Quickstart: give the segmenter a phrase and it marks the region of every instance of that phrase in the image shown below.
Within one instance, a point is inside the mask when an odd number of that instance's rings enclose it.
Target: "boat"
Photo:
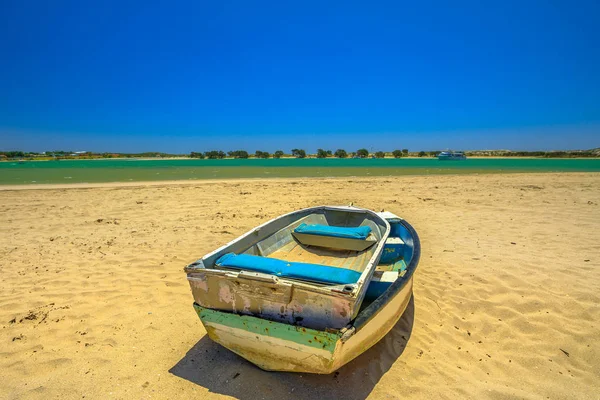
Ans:
[[[383,246],[370,279],[367,283],[360,309],[344,327],[321,326],[317,328],[309,327],[310,323],[306,320],[278,321],[261,314],[248,314],[242,310],[228,311],[207,307],[195,300],[194,307],[207,332],[209,338],[265,370],[327,374],[332,373],[364,352],[384,337],[398,321],[406,309],[412,296],[413,275],[420,259],[420,243],[417,233],[408,222],[390,212],[375,213],[363,210],[384,220],[389,227],[388,235],[380,239]],[[336,308],[329,305],[321,311],[335,313]],[[188,279],[193,278],[193,273],[188,272]]]
[[[357,207],[319,206],[295,211],[268,221],[186,267],[187,276],[196,303],[207,309],[257,316],[266,319],[316,329],[340,329],[347,325],[357,314],[366,293],[366,289],[378,263],[390,231],[390,224],[375,212]]]
[[[438,160],[466,160],[466,156],[465,156],[464,152],[446,151],[442,151],[438,156]]]

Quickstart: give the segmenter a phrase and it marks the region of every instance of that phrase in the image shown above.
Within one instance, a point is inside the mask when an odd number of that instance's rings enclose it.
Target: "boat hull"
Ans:
[[[327,374],[332,373],[364,352],[384,337],[398,321],[406,309],[412,295],[412,275],[403,282],[402,288],[387,299],[386,303],[370,316],[369,320],[359,328],[349,334],[343,330],[332,332],[318,330],[271,321],[246,315],[242,315],[213,310],[194,304],[195,309],[211,339],[265,370]]]

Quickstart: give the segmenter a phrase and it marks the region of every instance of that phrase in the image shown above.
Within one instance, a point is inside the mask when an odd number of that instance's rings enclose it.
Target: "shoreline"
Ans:
[[[352,179],[354,181],[364,181],[373,182],[377,180],[385,180],[401,178],[415,178],[419,177],[434,178],[443,176],[446,177],[469,176],[505,176],[518,175],[549,176],[553,175],[562,176],[590,175],[599,174],[598,172],[540,172],[522,171],[510,172],[502,171],[502,172],[431,174],[415,174],[380,176],[341,176],[319,177],[310,176],[302,177],[277,177],[269,178],[265,177],[243,178],[222,178],[212,179],[180,180],[137,181],[125,182],[119,182],[73,183],[22,184],[16,185],[0,185],[0,191],[51,190],[83,189],[104,188],[127,188],[150,187],[173,186],[194,186],[204,184],[258,182],[268,182],[272,183],[305,180],[318,182],[319,181],[336,181]]]

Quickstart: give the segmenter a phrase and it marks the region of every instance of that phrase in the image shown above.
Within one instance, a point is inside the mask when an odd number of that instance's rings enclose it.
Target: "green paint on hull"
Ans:
[[[391,270],[392,271],[397,271],[400,273],[405,272],[407,267],[405,261],[402,259],[395,262]]]
[[[203,308],[194,302],[194,307],[203,324],[210,323],[218,324],[237,329],[241,329],[259,335],[272,337],[315,348],[326,350],[333,353],[337,343],[340,339],[340,335],[312,329],[270,321],[250,316],[229,313]]]
[[[402,259],[401,259],[396,261],[392,264],[392,263],[389,264],[385,263],[381,263],[377,266],[382,269],[380,270],[387,271],[396,271],[400,273],[401,277],[404,271],[405,272],[407,268],[407,266],[404,260]]]

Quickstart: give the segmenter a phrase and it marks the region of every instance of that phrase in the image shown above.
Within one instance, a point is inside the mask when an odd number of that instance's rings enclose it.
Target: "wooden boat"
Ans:
[[[233,312],[221,311],[205,307],[195,302],[194,307],[211,339],[265,370],[315,373],[324,374],[333,372],[365,351],[385,336],[402,316],[412,295],[413,274],[418,264],[420,256],[420,242],[417,234],[409,223],[389,212],[378,213],[390,226],[389,237],[386,239],[384,249],[365,293],[365,299],[359,312],[347,325],[338,329],[328,327],[324,329],[315,329],[283,322],[278,322],[265,318]]]
[[[367,287],[378,263],[390,231],[389,223],[374,212],[356,207],[320,206],[296,211],[276,218],[254,229],[185,268],[196,304],[206,309],[254,316],[264,319],[314,329],[341,329],[356,317],[366,293]]]

